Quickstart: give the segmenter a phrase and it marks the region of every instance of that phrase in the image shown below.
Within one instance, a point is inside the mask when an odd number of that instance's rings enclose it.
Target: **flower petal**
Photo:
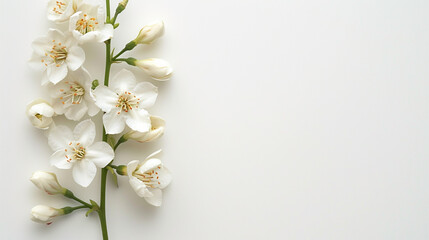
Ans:
[[[87,147],[86,152],[85,158],[88,160],[93,162],[97,167],[102,168],[106,166],[114,157],[114,152],[110,145],[105,142],[97,142],[95,143],[89,147]]]
[[[146,110],[142,109],[138,110],[134,109],[127,112],[129,113],[125,115],[126,122],[129,127],[133,130],[141,132],[146,132],[150,130],[151,126],[150,116],[148,112]]]
[[[93,92],[93,93],[95,100],[95,104],[105,112],[110,112],[112,108],[114,108],[115,107],[118,100],[118,95],[109,88],[105,86],[98,86]]]
[[[50,164],[60,169],[70,169],[73,165],[73,163],[68,162],[66,156],[64,149],[60,149],[52,154],[50,158]]]
[[[139,161],[138,160],[134,160],[130,162],[127,165],[127,174],[128,176],[132,176],[132,174],[136,169],[139,164]]]
[[[75,162],[72,173],[73,173],[73,177],[74,181],[83,187],[87,187],[93,180],[96,174],[97,169],[94,163],[85,159],[81,159],[83,160],[77,161]]]
[[[82,102],[78,104],[71,104],[67,109],[65,112],[65,114],[66,118],[74,121],[78,121],[84,116],[88,109],[88,108],[85,102]]]
[[[161,167],[158,171],[157,170],[159,176],[158,181],[158,186],[160,189],[164,189],[166,187],[171,183],[172,179],[172,175],[171,173],[166,167],[162,166]]]
[[[42,58],[37,54],[33,53],[31,58],[29,59],[28,63],[31,68],[36,70],[38,71],[42,71],[46,70],[46,66],[45,66],[43,61],[42,63]]]
[[[113,35],[114,29],[112,24],[104,24],[104,28],[102,30],[101,28],[97,37],[97,41],[99,42],[103,42],[113,37]]]
[[[139,98],[141,99],[139,106],[141,108],[147,108],[153,106],[157,98],[158,92],[157,87],[152,84],[148,82],[143,82],[138,84],[135,88],[133,93]]]
[[[121,94],[125,91],[130,91],[134,89],[136,85],[136,79],[133,73],[128,70],[124,69],[123,69],[117,73],[112,79],[110,83],[110,87],[117,93]]]
[[[151,193],[143,182],[139,180],[135,177],[131,176],[129,179],[129,182],[131,186],[136,193],[139,197],[150,197],[154,195]]]
[[[91,145],[94,141],[96,133],[95,125],[93,121],[91,119],[87,119],[77,124],[73,131],[74,139],[79,142],[82,146],[87,147]]]
[[[53,64],[48,65],[47,70],[47,74],[49,81],[55,84],[59,82],[65,78],[68,72],[67,65],[63,63],[64,64],[57,64],[53,63]]]
[[[117,114],[118,110],[115,108],[108,112],[103,115],[103,121],[106,131],[106,133],[111,134],[115,134],[119,133],[123,131],[125,127],[125,120],[123,116],[123,114]]]
[[[149,190],[153,195],[152,197],[144,197],[145,200],[150,204],[154,206],[158,207],[162,205],[162,191],[160,189],[157,188]]]
[[[73,135],[71,130],[68,127],[60,125],[62,126],[58,126],[51,129],[48,136],[48,143],[52,150],[55,151],[59,150],[63,150],[67,147],[69,142],[73,139]]]
[[[83,49],[77,46],[73,46],[68,49],[67,59],[66,57],[66,62],[70,70],[73,71],[77,70],[80,66],[81,67],[85,60],[85,53]]]
[[[156,168],[162,164],[160,160],[155,158],[150,158],[152,159],[145,160],[141,166],[137,169],[136,173],[142,174],[145,173],[145,172]]]

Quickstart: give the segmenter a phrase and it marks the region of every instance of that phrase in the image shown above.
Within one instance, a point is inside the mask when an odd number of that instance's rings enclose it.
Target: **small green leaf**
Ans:
[[[94,209],[96,211],[100,210],[99,209],[99,205],[95,202],[96,201],[90,200],[91,205],[93,206],[92,209]]]
[[[112,178],[116,186],[119,187],[117,176],[116,172],[115,171],[112,167],[108,166],[106,167],[112,175]]]
[[[119,23],[115,23],[117,24],[114,24],[114,29],[116,29],[119,25]]]

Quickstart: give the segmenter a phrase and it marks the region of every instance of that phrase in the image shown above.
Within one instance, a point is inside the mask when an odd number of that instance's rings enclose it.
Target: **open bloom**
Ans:
[[[173,71],[170,65],[167,61],[161,59],[153,58],[149,58],[151,59],[137,60],[135,61],[135,65],[141,69],[149,75],[154,79],[160,81],[164,81],[169,80]]]
[[[68,169],[73,168],[73,177],[76,183],[86,188],[91,183],[95,176],[97,171],[96,167],[103,168],[114,158],[114,152],[110,145],[105,142],[97,142],[93,143],[96,134],[95,125],[90,119],[81,122],[76,126],[73,132],[67,127],[63,126],[59,126],[51,130],[48,137],[48,143],[55,152],[52,155],[50,159],[51,164],[61,169]]]
[[[113,36],[113,26],[110,24],[104,24],[105,19],[104,14],[103,8],[99,5],[95,5],[87,3],[82,3],[79,7],[77,12],[70,17],[69,26],[69,30],[73,35],[80,43],[91,42],[102,42],[109,39]]]
[[[50,104],[46,101],[42,99],[36,99],[28,104],[27,106],[26,113],[33,126],[40,129],[48,129],[51,124],[52,124],[53,120],[52,118],[54,114],[54,110]]]
[[[53,99],[53,108],[57,114],[64,114],[69,120],[79,121],[87,112],[89,116],[94,116],[99,112],[99,108],[95,104],[93,99],[91,96],[91,79],[87,69],[81,68],[71,73],[65,78],[65,80],[55,85],[51,86],[50,91],[51,96]]]
[[[65,213],[61,210],[63,209],[58,209],[43,205],[38,205],[34,207],[33,207],[31,211],[31,220],[41,223],[45,223],[48,225],[52,223],[55,217],[62,215]]]
[[[153,42],[155,40],[163,35],[164,29],[164,25],[163,21],[158,21],[158,22],[146,25],[141,29],[138,35],[135,39],[134,42],[137,44],[149,44]]]
[[[48,172],[38,171],[34,173],[30,179],[38,188],[50,195],[60,194],[64,193],[66,189],[62,187],[59,183],[55,174]]]
[[[126,124],[133,130],[141,132],[146,132],[150,130],[151,126],[150,115],[144,108],[152,106],[156,100],[157,96],[157,88],[152,84],[147,82],[137,83],[134,75],[130,71],[123,69],[112,78],[109,87],[103,86],[99,86],[94,90],[93,94],[95,98],[95,104],[102,109],[105,113],[103,116],[103,121],[107,134],[116,134],[122,132],[124,129]]]
[[[127,166],[127,173],[129,177],[129,182],[132,187],[139,197],[143,197],[149,204],[156,206],[160,206],[162,203],[162,190],[171,182],[172,178],[172,174],[168,169],[164,167],[160,160],[153,157],[157,154],[162,151],[160,150],[147,157],[144,161],[140,162],[136,160],[131,161]]]
[[[66,22],[68,20],[70,16],[76,12],[77,7],[81,0],[49,0],[47,7],[47,18],[52,21],[58,23]]]
[[[165,120],[160,117],[154,116],[150,116],[151,124],[151,129],[147,132],[130,131],[124,135],[124,138],[128,140],[128,139],[132,139],[137,141],[140,142],[149,142],[154,140],[162,136],[164,132],[165,126]]]
[[[61,31],[54,29],[50,29],[47,36],[36,39],[32,45],[34,51],[31,59],[30,60],[30,66],[39,70],[43,70],[45,74],[42,80],[42,85],[46,84],[49,81],[55,84],[64,79],[69,71],[75,71],[82,65],[85,59],[85,54],[82,48],[79,47],[74,39],[66,36]]]

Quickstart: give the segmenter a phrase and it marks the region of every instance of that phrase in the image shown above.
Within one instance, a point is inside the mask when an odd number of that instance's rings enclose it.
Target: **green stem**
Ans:
[[[123,136],[125,135],[122,135],[114,147],[114,151],[116,151],[116,150],[119,146],[121,144],[127,141],[127,139]]]
[[[69,198],[73,199],[78,202],[82,204],[86,207],[88,208],[92,208],[92,205],[74,196]]]
[[[102,231],[103,240],[108,240],[108,236],[106,216],[106,210],[105,212],[106,204],[105,200],[106,196],[106,181],[108,168],[102,168],[101,173],[101,177],[100,198],[100,208],[98,212],[99,218]],[[106,59],[105,72],[104,85],[108,87],[109,81],[110,72],[111,64],[111,39],[105,41],[106,49]],[[110,0],[106,0],[106,13],[107,17],[106,22],[110,22]],[[103,126],[103,141],[107,142],[107,135],[105,130]]]
[[[118,57],[120,56],[127,51],[129,51],[125,48],[123,49],[111,59],[113,59],[113,61],[115,61],[119,60]]]
[[[72,207],[71,206],[72,211],[79,209],[86,208],[90,208],[90,207],[83,205],[82,206]]]

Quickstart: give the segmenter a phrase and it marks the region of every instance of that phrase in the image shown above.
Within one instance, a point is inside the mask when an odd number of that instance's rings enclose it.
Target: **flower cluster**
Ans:
[[[157,81],[169,80],[172,73],[169,63],[161,59],[151,58],[140,60],[130,57],[121,59],[121,55],[142,44],[150,44],[164,33],[164,25],[162,21],[144,26],[133,40],[126,44],[124,48],[116,54],[110,48],[114,31],[119,25],[115,20],[128,4],[127,0],[122,1],[117,7],[114,17],[110,17],[109,3],[105,6],[100,2],[85,0],[48,0],[47,19],[57,24],[57,28],[49,29],[47,35],[32,41],[33,54],[29,62],[31,67],[42,72],[41,83],[49,91],[49,100],[37,99],[28,104],[26,114],[35,128],[47,130],[48,143],[53,152],[50,158],[50,164],[60,169],[71,169],[74,182],[83,187],[89,186],[96,176],[97,168],[102,169],[102,187],[106,180],[106,174],[110,171],[115,180],[116,174],[128,176],[130,185],[134,191],[151,205],[160,206],[162,202],[162,190],[172,181],[171,173],[155,155],[158,151],[141,161],[133,160],[125,165],[114,165],[115,151],[119,145],[131,139],[144,143],[155,140],[164,135],[165,121],[160,117],[151,115],[147,110],[155,104],[158,94],[158,89],[153,83],[139,81],[132,72],[124,68],[109,78],[111,64],[126,63],[141,70]],[[66,207],[58,209],[42,205],[32,208],[32,217],[34,221],[50,224],[55,217],[67,214],[81,208],[89,208],[88,213],[95,211],[105,218],[105,210],[92,200],[88,203],[78,198],[68,189],[61,186],[54,173],[39,171],[33,174],[31,180],[37,187],[50,195],[59,194],[83,204],[75,207]],[[85,67],[86,54],[82,46],[88,42],[105,43],[107,54],[106,59],[106,73],[103,86],[93,79]],[[104,113],[102,119],[103,125],[98,128],[103,130],[103,140],[96,140],[97,125],[90,119],[100,112]],[[55,116],[63,115],[69,120],[78,121],[73,130],[67,126],[55,124]],[[103,229],[103,237],[107,236],[107,229]],[[101,198],[105,195],[101,189]]]

